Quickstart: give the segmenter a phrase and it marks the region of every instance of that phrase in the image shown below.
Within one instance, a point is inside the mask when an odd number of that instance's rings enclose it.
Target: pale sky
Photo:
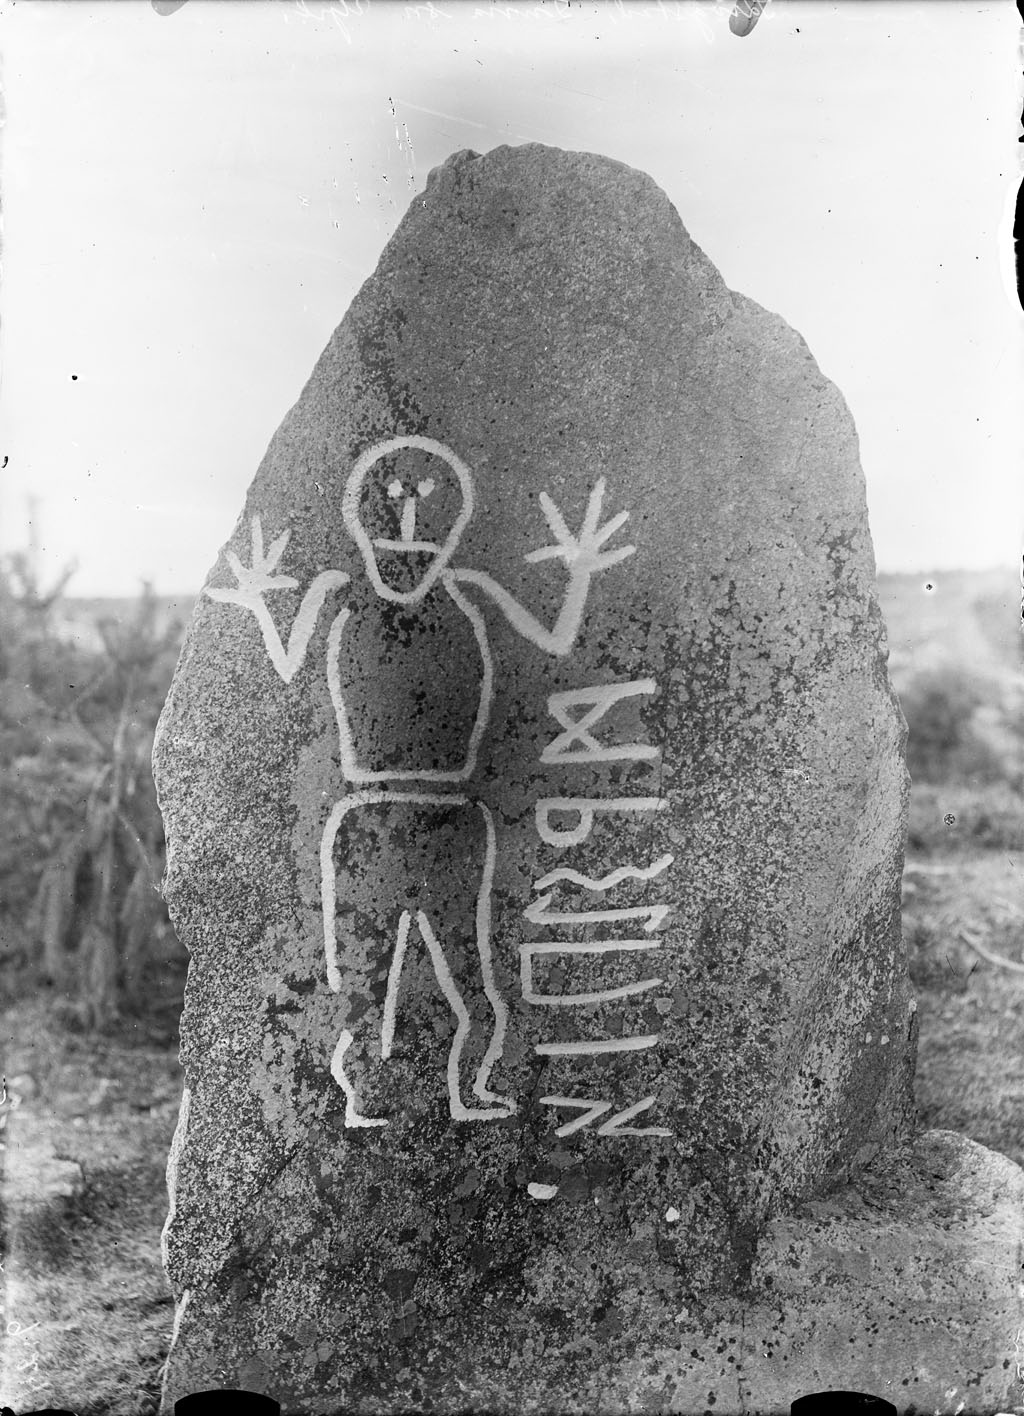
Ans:
[[[38,497],[38,529],[50,572],[77,557],[73,594],[131,594],[146,577],[163,593],[196,593],[230,531],[266,445],[429,170],[455,150],[533,141],[610,155],[652,174],[728,284],[788,319],[847,398],[858,426],[877,559],[882,570],[977,568],[1014,562],[1024,541],[1021,392],[1024,382],[1024,321],[1013,291],[1010,225],[1020,170],[1019,18],[1011,0],[774,0],[750,36],[728,32],[729,2],[488,4],[488,0],[193,0],[164,17],[145,0],[7,0],[0,9],[5,119],[0,175],[4,210],[0,410],[0,551],[25,543],[28,496]]]

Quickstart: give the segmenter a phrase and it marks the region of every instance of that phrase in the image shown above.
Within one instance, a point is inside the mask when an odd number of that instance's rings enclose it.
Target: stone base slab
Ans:
[[[217,1350],[240,1350],[237,1331],[222,1345],[210,1330],[190,1332],[190,1302],[181,1302],[165,1387],[164,1413],[187,1391],[220,1385],[262,1390],[280,1400],[285,1416],[365,1412],[589,1413],[658,1412],[788,1416],[791,1402],[807,1393],[829,1389],[861,1391],[889,1399],[903,1416],[1010,1412],[1024,1402],[1024,1171],[1006,1158],[952,1132],[932,1131],[920,1136],[911,1152],[865,1171],[850,1185],[771,1222],[759,1246],[748,1301],[718,1301],[698,1314],[663,1289],[642,1295],[628,1322],[597,1344],[581,1324],[579,1339],[544,1332],[542,1316],[501,1304],[453,1323],[452,1332],[436,1332],[436,1352],[461,1352],[457,1363],[440,1359],[432,1379],[418,1360],[389,1359],[375,1391],[356,1395],[342,1373],[322,1383],[316,1399],[274,1389],[275,1352],[264,1349],[231,1370],[217,1361]],[[509,1361],[509,1327],[517,1337]]]
[[[908,1162],[858,1179],[857,1184],[802,1207],[801,1214],[776,1220],[760,1247],[754,1275],[755,1287],[765,1298],[744,1310],[739,1330],[730,1330],[742,1350],[731,1391],[722,1380],[715,1409],[788,1414],[789,1403],[801,1394],[830,1389],[864,1391],[890,1400],[902,1415],[1007,1412],[1024,1402],[1024,1173],[1012,1161],[955,1133],[935,1130],[920,1137]],[[698,1403],[675,1409],[704,1410]]]

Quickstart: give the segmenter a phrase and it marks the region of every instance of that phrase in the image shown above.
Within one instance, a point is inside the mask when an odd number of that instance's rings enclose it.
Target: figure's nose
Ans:
[[[403,543],[412,543],[415,539],[416,515],[416,505],[418,498],[425,498],[432,493],[436,485],[431,477],[417,483],[416,492],[405,494],[400,519],[400,538]],[[403,494],[404,488],[400,480],[396,478],[388,486],[388,496],[395,501]]]

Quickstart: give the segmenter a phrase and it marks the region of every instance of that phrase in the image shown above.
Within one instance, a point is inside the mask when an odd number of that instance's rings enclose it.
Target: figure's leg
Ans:
[[[384,1083],[381,1066],[393,1053],[399,990],[411,922],[415,918],[440,988],[456,1022],[446,1073],[450,1112],[458,1120],[494,1119],[510,1114],[514,1106],[489,1088],[489,1076],[503,1049],[508,1012],[496,985],[490,947],[491,895],[495,862],[495,831],[489,810],[464,798],[383,792],[354,793],[335,806],[325,829],[321,850],[323,917],[327,979],[342,1005],[342,1030],[333,1051],[331,1072],[346,1097],[346,1126],[384,1125],[382,1100],[374,1101]],[[384,965],[386,940],[395,938],[395,915],[401,910],[391,967]],[[418,988],[405,1002],[414,1013],[422,1006]]]
[[[355,804],[355,799],[343,799],[334,805],[325,825],[320,847],[321,899],[326,973],[329,986],[333,992],[341,992],[342,985],[338,962],[336,923],[337,905],[336,874],[334,856],[336,838],[343,819]]]
[[[400,918],[395,950],[388,975],[381,1032],[381,1057],[384,1062],[390,1057],[394,1039],[400,979],[406,951],[411,918],[409,911],[405,909]]]
[[[365,1113],[381,1108],[379,1096],[375,1108],[373,1096],[382,1086],[381,1064],[390,1056],[399,981],[411,919],[407,909],[398,917],[397,938],[390,968],[386,964],[389,940],[395,940],[395,917],[399,907],[386,871],[389,855],[385,842],[392,797],[383,793],[355,793],[336,804],[328,820],[321,845],[322,901],[326,969],[329,986],[339,996],[341,1029],[331,1057],[330,1071],[346,1096],[345,1123],[347,1127],[384,1126],[386,1118]]]
[[[507,1024],[507,1009],[496,982],[491,951],[491,897],[496,857],[496,839],[492,814],[483,803],[465,804],[459,809],[460,867],[448,877],[455,890],[438,887],[416,920],[429,952],[436,976],[458,1023],[447,1066],[451,1115],[457,1119],[491,1119],[511,1113],[515,1105],[489,1088],[491,1070],[502,1054]],[[475,899],[465,887],[472,879],[476,882]]]
[[[359,1078],[376,1065],[377,1020],[375,1012],[368,1026],[360,1027],[357,1021],[358,1036],[347,1026],[342,1029],[332,1057],[331,1073],[346,1095],[345,1127],[371,1127],[388,1125],[386,1118],[367,1117],[360,1112],[357,1093]],[[406,952],[411,916],[407,910],[400,915],[395,949],[389,970],[381,1024],[379,1030],[380,1046],[379,1061],[386,1062],[390,1056],[393,1044],[400,977]],[[354,1046],[356,1051],[350,1056],[347,1072],[344,1057]]]
[[[490,1091],[488,1085],[491,1069],[502,1054],[507,1023],[507,1008],[495,981],[491,948],[491,895],[496,859],[496,836],[492,813],[484,803],[478,803],[485,829],[485,854],[475,913],[475,942],[483,990],[493,1017],[491,1037],[473,1083],[473,1092],[483,1100],[499,1102],[514,1111],[514,1104]]]
[[[358,1109],[356,1084],[344,1069],[343,1059],[355,1040],[354,1034],[347,1028],[343,1028],[341,1032],[331,1060],[331,1074],[347,1096],[344,1121],[345,1127],[379,1127],[388,1125],[387,1119],[364,1116]]]
[[[466,977],[472,971],[460,962],[460,951],[456,949],[445,950],[438,940],[425,913],[420,910],[416,916],[419,930],[429,953],[437,981],[456,1019],[456,1028],[450,1049],[447,1067],[447,1080],[450,1114],[454,1120],[492,1120],[511,1115],[515,1104],[492,1093],[482,1085],[493,1061],[476,1063],[475,1055],[479,1050],[479,1019],[472,1016],[467,1001],[480,991],[476,977]],[[468,1106],[463,1098],[470,1091],[493,1105]],[[494,1045],[494,1036],[499,1031],[496,1018],[485,1056],[490,1058]],[[474,959],[472,973],[477,971]]]

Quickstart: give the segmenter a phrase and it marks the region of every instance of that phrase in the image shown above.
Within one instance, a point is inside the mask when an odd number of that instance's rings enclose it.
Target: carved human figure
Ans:
[[[430,438],[409,435],[377,443],[357,458],[343,493],[342,517],[362,557],[368,583],[361,587],[345,572],[329,569],[318,574],[305,593],[285,648],[266,607],[266,593],[298,585],[292,577],[275,573],[289,541],[286,531],[264,552],[261,521],[253,517],[251,566],[227,553],[237,585],[207,590],[209,597],[253,612],[272,662],[286,683],[298,672],[327,594],[349,585],[348,603],[335,614],[328,633],[327,676],[338,727],[342,773],[354,788],[334,804],[325,826],[320,853],[326,973],[345,1010],[330,1069],[346,1096],[345,1125],[358,1128],[388,1123],[362,1110],[380,1067],[393,1053],[401,972],[413,928],[419,935],[456,1024],[447,1062],[448,1107],[454,1120],[489,1120],[509,1115],[515,1104],[490,1090],[490,1072],[502,1052],[508,1012],[495,982],[490,941],[490,899],[496,848],[494,823],[486,805],[465,793],[489,722],[495,668],[485,621],[471,594],[481,591],[520,635],[548,654],[566,656],[577,640],[592,577],[634,553],[633,545],[602,549],[629,516],[625,510],[600,525],[604,482],[594,485],[580,531],[575,535],[546,493],[539,500],[555,542],[526,555],[527,563],[560,558],[569,572],[562,605],[553,627],[545,626],[487,573],[450,564],[475,507],[470,470],[450,448]],[[450,648],[451,664],[427,663],[415,671],[416,657],[391,653],[396,643],[426,632]],[[415,475],[402,474],[396,454],[409,452]],[[423,505],[436,493],[440,514],[422,518]],[[430,862],[444,858],[453,868],[440,873]],[[393,940],[389,965],[382,968],[381,957]]]

